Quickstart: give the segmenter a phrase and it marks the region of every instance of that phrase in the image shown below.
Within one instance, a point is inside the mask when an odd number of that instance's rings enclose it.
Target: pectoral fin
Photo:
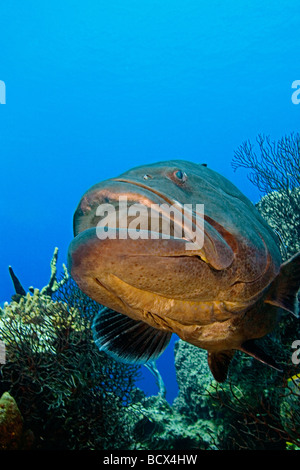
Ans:
[[[299,316],[299,305],[297,293],[300,287],[300,252],[281,265],[279,273],[274,280],[269,288],[269,290],[265,299],[265,302],[281,308],[291,313],[297,317]]]
[[[126,363],[139,364],[144,364],[150,361],[154,361],[163,353],[169,342],[172,334],[152,327],[141,321],[137,321],[130,318],[111,309],[105,307],[95,316],[92,327],[93,335],[94,340],[100,351],[104,351],[118,361]]]

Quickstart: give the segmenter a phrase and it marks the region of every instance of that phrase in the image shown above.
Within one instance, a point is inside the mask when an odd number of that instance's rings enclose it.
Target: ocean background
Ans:
[[[247,139],[253,142],[260,132],[276,140],[288,133],[299,131],[300,106],[292,103],[292,82],[300,79],[300,13],[298,1],[262,1],[142,0],[28,1],[11,0],[0,4],[0,78],[6,85],[6,104],[0,106],[1,203],[0,208],[0,302],[9,301],[14,291],[8,270],[10,264],[26,290],[31,286],[41,288],[49,282],[50,262],[55,246],[59,248],[58,266],[65,262],[69,243],[72,239],[72,217],[81,196],[93,184],[121,173],[135,166],[175,158],[204,163],[229,179],[255,203],[260,196],[243,171],[233,172],[231,161],[238,146]],[[167,388],[167,398],[171,404],[177,393],[173,349],[174,339],[157,363]],[[154,377],[143,367],[144,379],[137,383],[148,394],[157,393]]]

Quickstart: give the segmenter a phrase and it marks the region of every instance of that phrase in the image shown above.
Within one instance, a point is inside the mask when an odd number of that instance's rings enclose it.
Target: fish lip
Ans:
[[[171,205],[175,203],[181,205],[177,200],[173,199],[173,200],[164,195],[158,191],[153,189],[146,185],[142,183],[137,182],[123,178],[112,178],[111,181],[125,183],[142,188],[149,192],[150,193],[154,194],[166,202]]]

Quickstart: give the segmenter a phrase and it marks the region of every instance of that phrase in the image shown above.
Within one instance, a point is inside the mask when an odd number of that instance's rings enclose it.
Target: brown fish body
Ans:
[[[271,331],[277,323],[278,306],[285,308],[284,293],[278,301],[274,292],[274,282],[280,285],[281,271],[281,259],[276,237],[252,204],[234,185],[217,173],[203,166],[189,162],[175,160],[135,168],[116,178],[102,182],[92,187],[82,198],[74,216],[74,239],[69,248],[69,265],[72,276],[83,291],[99,303],[139,323],[147,332],[145,325],[167,334],[175,333],[184,340],[207,350],[209,364],[216,380],[224,380],[230,359],[237,348],[257,356],[251,349],[249,340],[262,337]],[[97,208],[103,204],[109,204],[121,213],[120,196],[126,199],[128,212],[137,203],[149,208],[155,204],[176,207],[180,213],[184,205],[192,205],[194,216],[196,204],[204,204],[204,218],[193,221],[194,227],[202,220],[204,243],[202,247],[187,247],[188,237],[163,239],[161,229],[159,239],[152,238],[151,221],[148,219],[145,238],[128,238],[134,219],[130,213],[127,222],[127,238],[122,239],[124,227],[116,226],[115,238],[98,239],[97,228],[100,219],[97,215]],[[298,259],[292,263],[293,269],[285,267],[285,277],[297,278],[293,290],[295,296],[299,287]]]

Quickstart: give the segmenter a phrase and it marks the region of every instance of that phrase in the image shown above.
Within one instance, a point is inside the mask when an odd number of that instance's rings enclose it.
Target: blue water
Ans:
[[[175,158],[205,163],[231,180],[255,203],[260,196],[247,179],[246,172],[233,173],[230,163],[236,148],[246,139],[254,140],[259,132],[277,139],[286,134],[299,131],[300,107],[292,103],[292,81],[300,79],[299,59],[300,41],[300,13],[298,1],[261,1],[141,0],[29,1],[13,0],[0,5],[0,78],[5,84],[6,104],[0,106],[0,152],[1,160],[0,301],[9,300],[14,291],[7,269],[11,264],[24,286],[42,287],[49,281],[49,263],[55,246],[59,247],[59,265],[66,260],[67,247],[72,237],[72,215],[81,196],[93,183],[116,175],[136,165]],[[177,395],[172,344],[159,361],[159,366],[166,383],[170,402]],[[152,378],[147,371],[142,385],[148,393],[157,392]]]

